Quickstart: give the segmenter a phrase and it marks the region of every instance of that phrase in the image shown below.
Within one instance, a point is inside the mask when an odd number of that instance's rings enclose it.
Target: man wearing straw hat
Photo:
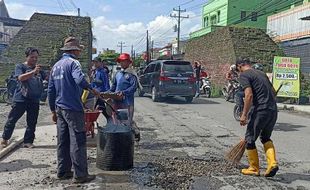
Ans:
[[[239,81],[245,93],[243,112],[240,119],[240,124],[243,126],[247,125],[246,136],[245,138],[249,164],[249,168],[245,169],[242,169],[241,173],[245,175],[253,175],[260,176],[259,167],[259,161],[258,154],[255,143],[255,142],[259,136],[264,148],[266,155],[268,167],[264,175],[266,177],[273,177],[279,169],[276,157],[275,149],[272,141],[270,138],[277,119],[276,93],[266,74],[263,72],[252,68],[250,60],[246,58],[239,58],[236,64],[237,70],[241,72]],[[253,112],[249,121],[248,120],[248,114],[252,105],[253,107]]]
[[[84,75],[81,69],[81,65],[77,59],[80,55],[83,47],[75,37],[68,37],[64,42],[64,47],[60,48],[64,53],[61,58],[54,66],[51,71],[48,89],[49,103],[52,114],[53,121],[57,123],[57,133],[58,139],[57,148],[58,168],[57,177],[60,179],[69,179],[73,177],[73,172],[71,171],[72,165],[74,170],[74,176],[73,183],[84,183],[93,180],[96,176],[88,174],[86,143],[86,136],[83,106],[81,100],[82,89],[87,89],[96,95],[100,95],[97,91],[92,89],[91,85],[85,80]]]

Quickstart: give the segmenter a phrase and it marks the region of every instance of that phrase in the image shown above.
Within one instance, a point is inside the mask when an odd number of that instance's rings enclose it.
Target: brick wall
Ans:
[[[43,65],[52,65],[58,61],[62,52],[58,49],[63,46],[63,42],[65,38],[72,35],[77,37],[85,47],[80,59],[81,63],[85,69],[90,62],[92,57],[92,40],[91,19],[88,17],[69,16],[35,13],[26,24],[18,33],[14,38],[8,47],[1,56],[0,63],[1,74],[0,79],[0,83],[1,83],[8,73],[10,73],[16,63],[20,63],[25,61],[25,56],[24,52],[27,47],[34,47],[38,48],[40,52],[39,63]]]
[[[187,43],[186,47],[185,60],[193,62],[197,60],[201,61],[209,74],[213,83],[218,86],[222,86],[226,83],[225,78],[225,74],[229,69],[230,65],[235,63],[236,59],[241,56],[247,56],[252,60],[266,65],[272,63],[274,55],[283,55],[282,51],[263,30],[247,28],[229,27],[225,27],[200,37],[192,39]]]

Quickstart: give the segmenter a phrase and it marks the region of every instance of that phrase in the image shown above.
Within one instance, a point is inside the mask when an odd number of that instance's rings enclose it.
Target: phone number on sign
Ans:
[[[286,79],[297,80],[298,79],[298,75],[293,73],[276,73],[276,79]]]

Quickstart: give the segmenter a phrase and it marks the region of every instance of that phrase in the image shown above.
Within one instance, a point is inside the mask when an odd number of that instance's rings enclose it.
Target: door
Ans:
[[[151,79],[152,73],[154,70],[155,64],[150,63],[145,69],[143,73],[140,77],[140,82],[143,87],[143,91],[147,93],[150,93],[151,88],[150,87],[151,83]]]

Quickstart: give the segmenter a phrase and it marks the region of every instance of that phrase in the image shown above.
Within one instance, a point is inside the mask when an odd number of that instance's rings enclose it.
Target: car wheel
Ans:
[[[139,88],[138,89],[138,93],[139,97],[143,97],[145,93],[145,92]]]
[[[193,97],[185,97],[185,99],[187,103],[191,103],[193,101]]]
[[[160,98],[157,91],[156,87],[154,87],[156,86],[152,87],[152,98],[153,102],[159,102],[160,100]]]

